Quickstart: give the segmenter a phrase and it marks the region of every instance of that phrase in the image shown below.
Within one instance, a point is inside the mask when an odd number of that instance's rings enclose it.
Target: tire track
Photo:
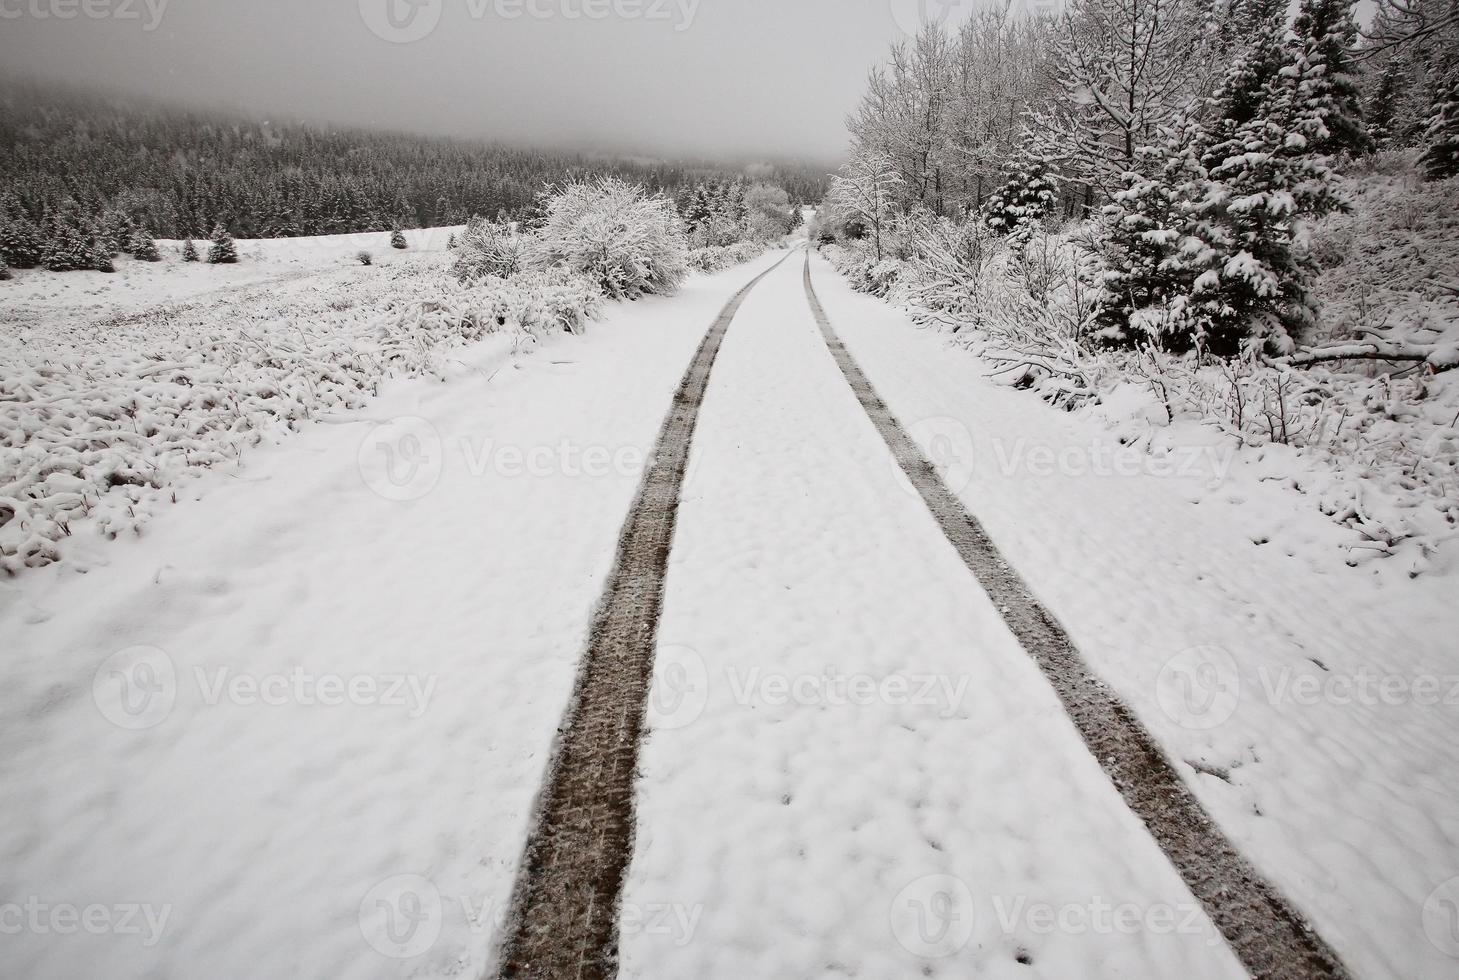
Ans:
[[[1048,678],[1087,746],[1129,806],[1147,828],[1249,972],[1261,978],[1346,978],[1350,975],[1330,947],[1238,851],[1198,803],[1147,730],[1121,700],[1095,677],[1055,618],[1038,602],[1025,582],[1000,553],[979,522],[947,487],[884,403],[834,331],[813,287],[807,248],[804,273],[805,293],[829,350],[857,398],[948,539],[998,609],[1011,631]]]
[[[652,675],[666,569],[692,437],[713,365],[734,315],[755,286],[789,258],[790,252],[737,291],[710,326],[676,393],[652,458],[619,537],[615,561],[597,610],[566,718],[561,726],[513,894],[511,913],[498,976],[514,978],[604,978],[616,975],[618,902],[633,840],[633,783],[642,728]]]

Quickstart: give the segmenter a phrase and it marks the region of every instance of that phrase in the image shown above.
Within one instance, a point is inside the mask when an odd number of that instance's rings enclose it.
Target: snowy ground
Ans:
[[[360,412],[335,411],[235,466],[205,472],[139,536],[97,543],[83,557],[0,581],[0,627],[9,682],[0,693],[0,973],[34,976],[476,977],[489,968],[533,804],[625,512],[675,387],[704,331],[732,291],[780,257],[774,255],[690,283],[679,297],[616,305],[582,337],[559,336],[527,359],[505,360],[501,334],[460,347],[444,377],[393,381]],[[676,533],[638,801],[639,835],[621,910],[623,973],[634,976],[1241,976],[1241,968],[1085,749],[1054,696],[897,471],[823,346],[790,261],[758,286],[730,329],[703,408]],[[1165,456],[1121,449],[1097,419],[1070,416],[984,379],[985,364],[846,285],[816,258],[817,289],[838,332],[886,401],[1103,676],[1157,736],[1225,831],[1290,897],[1361,977],[1448,978],[1459,964],[1447,912],[1459,903],[1459,671],[1452,649],[1459,618],[1447,569],[1411,580],[1391,561],[1348,568],[1339,527],[1249,464],[1195,442],[1167,443]],[[370,281],[334,253],[308,276],[247,286],[307,306]],[[78,293],[12,322],[41,331],[97,299]],[[216,283],[198,301],[219,312],[233,300]],[[138,312],[189,297],[155,291]]]

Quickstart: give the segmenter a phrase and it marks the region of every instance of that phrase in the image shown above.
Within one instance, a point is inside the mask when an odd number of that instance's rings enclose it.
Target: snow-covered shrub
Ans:
[[[687,245],[677,210],[671,201],[613,177],[570,183],[546,202],[545,220],[530,246],[531,263],[538,268],[561,266],[594,280],[607,297],[633,299],[645,293],[667,294],[675,291],[687,273]]]
[[[509,225],[476,220],[469,225],[456,245],[457,257],[452,270],[463,282],[488,277],[507,278],[519,273],[526,265],[530,236],[524,236]]]
[[[712,246],[690,249],[687,259],[690,268],[705,273],[712,273],[750,261],[764,253],[766,249],[764,243],[743,242],[725,246]]]
[[[356,253],[356,260],[363,266],[370,266],[373,262],[373,255],[368,251],[362,250]]]

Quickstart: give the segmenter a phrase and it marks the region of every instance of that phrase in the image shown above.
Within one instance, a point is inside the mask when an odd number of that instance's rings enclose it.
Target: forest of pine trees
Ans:
[[[731,168],[671,161],[647,163],[505,147],[488,143],[338,129],[300,124],[283,125],[102,99],[92,94],[13,84],[0,91],[0,251],[13,265],[88,268],[103,264],[97,255],[81,255],[81,240],[105,238],[110,256],[128,250],[135,228],[164,239],[206,238],[218,224],[240,239],[347,233],[463,223],[473,215],[516,218],[529,214],[542,187],[589,174],[610,174],[677,197],[701,182],[733,179]],[[757,167],[800,202],[820,200],[826,186],[823,166]]]

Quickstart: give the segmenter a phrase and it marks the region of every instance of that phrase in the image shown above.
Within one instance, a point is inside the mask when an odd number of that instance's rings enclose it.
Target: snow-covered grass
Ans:
[[[1459,535],[1459,371],[1436,372],[1427,364],[1353,360],[1298,367],[1257,357],[1233,361],[1099,347],[1088,340],[1093,297],[1085,276],[1086,230],[1078,226],[1033,236],[1023,254],[1012,253],[999,239],[945,223],[910,229],[894,253],[878,261],[863,244],[825,246],[825,253],[856,289],[886,298],[989,360],[992,373],[1005,383],[1033,389],[1052,404],[1101,416],[1123,443],[1154,448],[1167,428],[1195,423],[1216,429],[1229,450],[1258,454],[1272,479],[1308,496],[1319,509],[1349,530],[1348,561],[1356,565],[1376,556],[1399,556],[1412,575],[1452,564]],[[1353,211],[1328,217],[1313,230],[1313,251],[1324,267],[1315,287],[1324,313],[1318,344],[1378,341],[1420,346],[1438,363],[1447,349],[1459,350],[1459,180],[1422,185],[1407,177],[1370,177],[1352,183]]]

